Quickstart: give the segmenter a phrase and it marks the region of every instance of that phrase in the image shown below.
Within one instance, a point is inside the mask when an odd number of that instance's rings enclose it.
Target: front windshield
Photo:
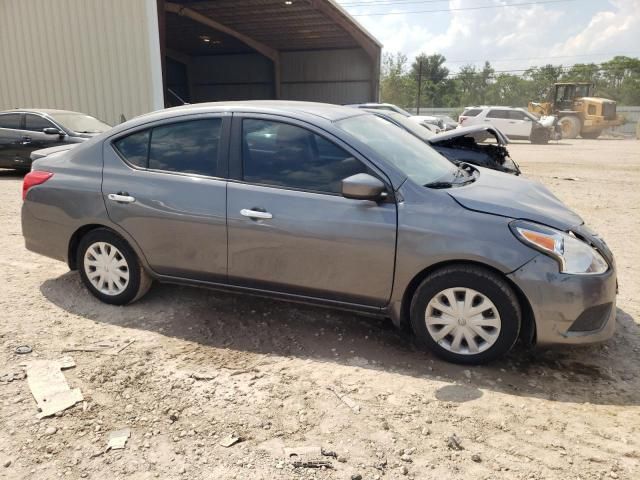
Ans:
[[[50,116],[67,129],[77,133],[101,133],[112,128],[109,125],[91,116],[77,113],[55,113]]]
[[[428,145],[408,132],[372,114],[346,118],[336,123],[339,128],[366,145],[377,154],[394,165],[409,178],[420,185],[424,185],[442,180],[448,180],[458,172],[458,168]]]
[[[408,131],[422,140],[426,141],[435,135],[432,131],[416,122],[408,119],[402,115],[394,112],[389,112],[387,115],[395,122],[400,125]]]

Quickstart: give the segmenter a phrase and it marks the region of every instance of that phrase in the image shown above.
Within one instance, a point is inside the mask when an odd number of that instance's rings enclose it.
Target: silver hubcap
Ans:
[[[113,296],[122,293],[126,288],[129,282],[129,267],[122,253],[114,246],[105,242],[96,242],[89,246],[84,257],[84,267],[87,277],[94,287],[103,294]]]
[[[425,320],[428,331],[434,341],[447,350],[457,354],[471,355],[480,353],[490,348],[497,341],[501,327],[501,320],[497,309],[491,300],[481,293],[469,288],[450,288],[440,292],[431,299],[427,306],[425,314]]]

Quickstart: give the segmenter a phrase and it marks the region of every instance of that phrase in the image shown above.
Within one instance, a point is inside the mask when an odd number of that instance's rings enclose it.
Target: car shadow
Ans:
[[[28,172],[23,170],[5,169],[1,169],[0,167],[0,180],[5,180],[5,179],[9,180],[22,179]]]
[[[88,293],[75,272],[70,272],[46,281],[40,287],[42,294],[51,302],[70,313],[98,322],[134,329],[145,330],[215,348],[282,357],[294,357],[384,371],[420,378],[433,379],[452,383],[436,392],[436,398],[453,402],[465,402],[482,396],[482,390],[563,402],[615,405],[640,405],[640,373],[637,368],[640,357],[640,328],[629,314],[618,308],[616,336],[604,344],[587,346],[563,346],[550,349],[528,349],[523,345],[516,345],[513,352],[504,358],[487,365],[470,367],[451,364],[440,360],[418,348],[410,335],[395,328],[389,320],[282,301],[205,289],[162,284],[155,284],[143,299],[124,308],[103,304]]]

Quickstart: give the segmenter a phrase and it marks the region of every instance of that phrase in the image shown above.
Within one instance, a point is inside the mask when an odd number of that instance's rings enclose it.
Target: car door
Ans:
[[[57,125],[52,122],[48,119],[40,115],[32,113],[26,113],[24,129],[26,133],[24,139],[20,153],[21,158],[29,165],[31,152],[37,150],[56,146],[68,143],[66,140],[66,133]],[[44,129],[54,129],[61,133],[44,133]]]
[[[509,110],[505,109],[493,108],[486,113],[485,123],[489,123],[501,131],[508,136],[516,135],[517,137],[516,131],[512,128],[513,124],[510,122],[509,115]]]
[[[529,138],[531,132],[532,126],[532,122],[530,118],[523,112],[519,110],[510,110],[509,113],[509,118],[510,128],[514,133],[511,135],[515,137],[525,138]]]
[[[20,156],[22,137],[24,136],[23,127],[24,115],[21,113],[5,113],[0,115],[0,167],[7,168],[19,168],[21,165]]]
[[[104,162],[102,192],[110,219],[127,232],[139,246],[149,265],[156,273],[168,276],[223,283],[227,276],[226,187],[228,137],[231,117],[223,114],[206,114],[159,122],[104,141],[103,152]]]
[[[263,115],[242,115],[234,114],[231,162],[227,201],[229,248],[229,282],[242,286],[377,307],[385,305],[390,297],[395,261],[396,201],[377,202],[346,199],[340,195],[341,180],[357,173],[369,172],[385,182],[385,177],[344,143],[307,124],[288,119]]]

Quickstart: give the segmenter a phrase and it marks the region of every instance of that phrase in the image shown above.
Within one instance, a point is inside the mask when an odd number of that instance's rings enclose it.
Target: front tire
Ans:
[[[575,139],[579,134],[581,130],[582,125],[580,119],[575,116],[568,115],[560,118],[558,123],[560,124],[562,136],[563,139]]]
[[[547,144],[550,139],[550,133],[548,129],[539,128],[532,131],[530,139],[530,142],[534,144]]]
[[[519,335],[522,315],[520,305],[516,295],[505,279],[490,270],[475,266],[456,265],[438,270],[428,275],[417,289],[413,297],[410,310],[410,317],[412,328],[420,344],[441,358],[454,363],[467,364],[482,364],[496,359],[507,353],[514,345]]]
[[[143,296],[149,289],[152,282],[151,278],[141,265],[134,251],[125,240],[113,232],[107,229],[100,228],[89,232],[81,239],[78,250],[77,263],[81,278],[88,290],[97,298],[103,302],[115,305],[123,305],[134,302]]]

